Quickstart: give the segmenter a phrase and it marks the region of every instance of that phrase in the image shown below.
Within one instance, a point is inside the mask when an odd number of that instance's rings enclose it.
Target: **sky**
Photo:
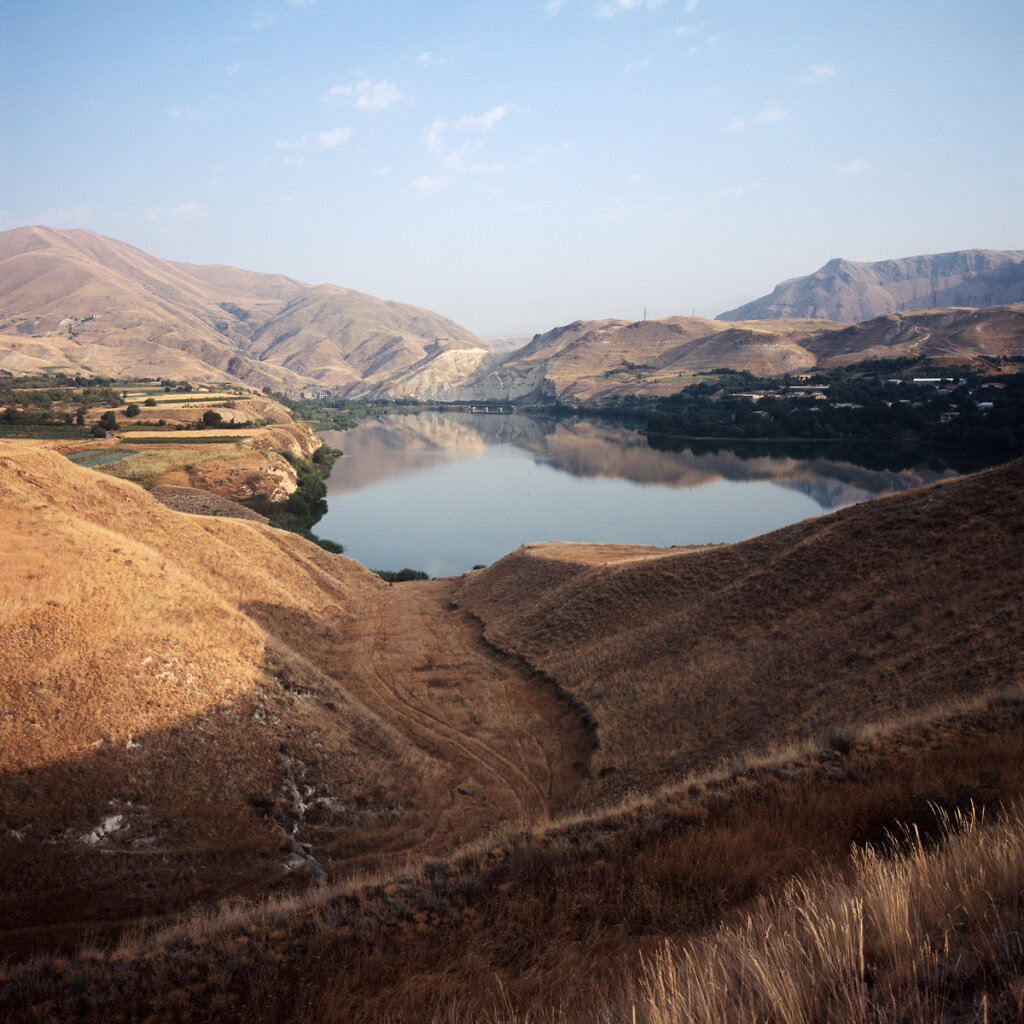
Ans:
[[[1020,0],[789,0],[201,0],[5,0],[0,20],[0,230],[28,224],[89,228],[167,259],[280,273],[314,284],[326,282],[435,310],[481,335],[532,334],[579,319],[719,313],[838,257],[869,261],[966,248],[1024,249],[1024,2]]]

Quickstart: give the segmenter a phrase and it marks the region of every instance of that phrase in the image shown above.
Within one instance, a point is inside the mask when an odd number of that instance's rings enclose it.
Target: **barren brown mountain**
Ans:
[[[813,274],[777,284],[771,294],[719,315],[718,319],[726,321],[808,317],[855,323],[893,312],[941,307],[984,307],[1024,302],[1024,251],[967,250],[866,263],[834,258]]]
[[[1012,355],[1024,350],[1024,305],[990,306],[998,296],[1019,297],[1012,286],[1024,255],[980,253],[966,261],[973,283],[956,291],[953,268],[934,262],[934,302],[982,300],[992,308],[931,310],[891,313],[848,326],[876,309],[894,309],[908,302],[836,306],[833,321],[822,321],[824,306],[813,305],[791,319],[787,305],[767,307],[763,319],[715,320],[679,316],[650,321],[578,321],[537,336],[520,350],[496,352],[464,329],[437,314],[327,284],[313,287],[280,275],[258,274],[223,266],[197,266],[160,260],[123,243],[88,232],[34,227],[0,233],[0,368],[20,372],[56,369],[122,376],[162,376],[241,381],[296,393],[310,388],[350,397],[414,397],[422,400],[488,402],[557,397],[572,402],[635,394],[670,394],[691,383],[695,374],[723,367],[769,375],[833,366],[869,357],[908,355],[969,360],[975,356]],[[918,282],[920,260],[880,265],[893,280]],[[909,285],[899,294],[914,300],[920,290]]]
[[[22,372],[55,369],[122,376],[166,376],[204,380],[231,380],[296,392],[304,386],[329,385],[347,393],[372,393],[401,373],[456,352],[466,367],[483,358],[488,348],[471,333],[435,313],[326,284],[315,287],[278,275],[255,273],[222,266],[197,266],[158,259],[125,243],[84,230],[59,231],[44,227],[25,227],[0,233],[0,368]]]

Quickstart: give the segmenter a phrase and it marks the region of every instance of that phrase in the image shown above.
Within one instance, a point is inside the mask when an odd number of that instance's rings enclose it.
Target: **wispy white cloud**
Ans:
[[[502,104],[491,109],[480,115],[464,115],[456,124],[456,128],[463,130],[479,129],[485,131],[491,130],[498,121],[517,108],[511,104]]]
[[[314,145],[318,148],[333,148],[349,140],[353,133],[353,128],[346,126],[323,131],[317,134],[315,138]]]
[[[833,65],[813,64],[808,66],[805,73],[799,76],[797,80],[800,84],[807,85],[812,85],[817,84],[838,76],[839,72]]]
[[[437,118],[424,130],[424,136],[427,147],[430,152],[436,155],[443,154],[445,147],[442,134],[449,126],[447,121],[443,119]]]
[[[423,137],[429,152],[440,158],[445,169],[451,171],[463,171],[468,168],[470,154],[484,145],[483,139],[464,141],[456,147],[450,149],[444,135],[452,131],[477,134],[490,132],[500,120],[517,108],[512,104],[501,104],[479,115],[466,114],[453,123],[443,118],[435,118],[423,131]]]
[[[275,148],[286,150],[320,150],[334,148],[348,141],[355,132],[350,126],[344,126],[322,131],[314,135],[305,135],[292,140],[283,140],[275,143]]]
[[[445,188],[450,183],[450,178],[446,176],[436,177],[421,175],[415,179],[410,183],[410,187],[420,195],[426,198],[432,197]]]
[[[565,4],[565,0],[549,0],[544,5],[543,10],[544,16],[552,17],[560,13]]]
[[[758,111],[751,115],[733,118],[726,127],[731,131],[740,131],[756,125],[764,125],[776,123],[782,120],[787,116],[787,112],[775,103],[767,103]]]
[[[629,73],[646,69],[652,62],[652,58],[649,56],[637,62],[629,63],[623,66],[623,72],[628,74]]]
[[[625,11],[643,9],[653,10],[661,6],[666,0],[604,0],[596,4],[594,10],[595,15],[600,18],[611,18]]]
[[[461,171],[465,170],[470,149],[469,143],[463,143],[459,148],[444,154],[442,158],[442,162],[445,169],[452,171]]]
[[[567,151],[574,145],[574,141],[568,140],[558,144],[546,144],[538,147],[537,151],[538,155],[544,156]]]
[[[381,166],[374,169],[372,173],[376,176],[388,176],[391,172],[391,168],[387,166]]]
[[[762,190],[764,186],[760,183],[750,183],[748,184],[743,184],[712,191],[708,193],[709,197],[713,199],[721,199],[738,198],[753,192],[757,192]]]
[[[701,0],[686,0],[684,7],[684,9],[687,14],[692,13],[695,11]]]
[[[250,28],[254,31],[259,31],[275,23],[278,19],[277,15],[264,9],[256,9],[250,16]]]
[[[225,66],[225,71],[228,75],[233,76],[237,75],[245,69],[246,65],[242,63],[233,63]]]
[[[201,204],[195,200],[191,200],[187,202],[169,209],[167,214],[172,218],[178,220],[195,221],[203,219],[206,215],[206,212]]]
[[[144,215],[148,220],[155,221],[169,219],[179,221],[193,222],[201,220],[207,215],[201,203],[195,200],[190,200],[182,204],[167,208],[157,206],[149,207],[144,210]]]
[[[165,108],[167,115],[174,119],[195,120],[199,117],[199,112],[192,108],[179,106],[174,106]]]
[[[468,172],[472,174],[496,174],[513,168],[517,166],[515,162],[511,161],[498,161],[490,163],[477,163],[468,167]]]
[[[395,82],[385,79],[375,83],[369,79],[364,79],[353,85],[333,86],[326,95],[326,99],[347,99],[352,101],[357,109],[372,112],[379,112],[407,99]]]
[[[452,63],[452,58],[439,56],[431,51],[425,51],[418,54],[417,61],[421,67],[428,67],[440,65],[444,65]]]
[[[294,10],[312,6],[317,0],[284,0],[283,6],[272,5],[259,7],[253,10],[249,17],[250,30],[259,31],[274,24],[283,18],[290,16]]]
[[[851,161],[836,168],[836,173],[842,176],[855,176],[863,174],[869,170],[870,166],[869,162],[863,159],[858,158]]]

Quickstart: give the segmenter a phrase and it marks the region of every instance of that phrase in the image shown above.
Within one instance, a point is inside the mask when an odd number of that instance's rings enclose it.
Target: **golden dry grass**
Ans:
[[[12,443],[1,447],[0,661],[10,669],[0,688],[0,941],[24,962],[0,971],[0,1010],[25,1009],[28,1019],[340,1021],[593,1020],[670,1019],[697,983],[662,953],[666,939],[685,960],[742,931],[750,945],[718,959],[753,993],[734,1019],[782,1020],[798,1004],[808,1019],[852,1019],[859,950],[846,940],[864,929],[862,978],[893,996],[876,1019],[942,1020],[932,997],[946,992],[950,1020],[1007,1019],[1022,972],[1011,943],[991,939],[1021,909],[1012,892],[980,927],[962,925],[962,945],[909,947],[898,920],[849,909],[890,868],[860,851],[905,822],[930,850],[941,830],[936,812],[1009,805],[1024,793],[1020,649],[1019,464],[796,526],[744,544],[668,553],[536,547],[463,579],[387,586],[354,563],[259,525],[174,514],[135,486],[72,466],[55,454]],[[335,884],[309,891],[310,871],[287,835],[293,825]],[[908,862],[934,886],[936,914],[945,905],[938,877],[913,850]],[[965,870],[956,885],[995,891],[993,877]],[[984,962],[964,983],[958,964]],[[763,937],[786,934],[776,952]],[[919,894],[891,907],[926,904]]]
[[[51,1007],[40,1019],[55,1019],[76,1005],[83,1020],[142,1019],[154,1012],[174,1020],[207,1019],[217,1012],[226,1020],[301,1021],[448,1021],[493,1020],[626,1021],[643,994],[634,981],[671,940],[676,949],[703,949],[720,924],[745,934],[747,917],[757,918],[753,938],[777,933],[757,906],[789,908],[795,893],[809,893],[818,901],[817,933],[841,940],[841,914],[827,921],[821,912],[838,902],[816,893],[842,889],[862,871],[863,852],[851,855],[850,844],[883,843],[899,821],[909,821],[929,849],[942,833],[943,811],[1010,800],[1024,788],[1021,706],[996,702],[982,713],[937,722],[882,738],[874,748],[842,757],[848,775],[836,779],[831,751],[809,761],[696,787],[627,812],[505,833],[444,860],[421,860],[405,870],[358,879],[318,894],[264,905],[230,906],[155,932],[127,935],[116,947],[88,948],[53,965],[50,956],[0,975],[0,996]],[[868,938],[864,959],[880,982],[887,946]],[[1012,988],[1013,961],[990,970],[991,993]],[[81,971],[90,997],[80,1001],[69,980]],[[825,983],[805,973],[778,984]],[[988,877],[978,872],[984,890],[999,896]],[[937,890],[931,904],[941,907],[945,895]],[[908,1021],[944,1019],[910,1015]],[[956,956],[945,967],[957,971]]]
[[[1019,638],[1024,630],[1021,595],[1024,555],[1011,539],[1024,531],[1024,461],[983,474],[860,505],[738,544],[682,551],[616,564],[592,564],[568,547],[523,548],[464,581],[456,597],[483,622],[487,639],[500,649],[525,659],[591,715],[600,745],[592,766],[603,778],[597,792],[650,787],[672,774],[692,772],[752,746],[796,741],[829,728],[840,729],[1021,681]]]
[[[441,853],[509,818],[560,808],[569,797],[588,752],[586,731],[528,672],[488,650],[471,618],[448,607],[450,582],[394,589],[356,563],[264,525],[174,513],[130,483],[74,466],[56,454],[12,442],[0,448],[0,595],[0,767],[1,939],[12,950],[51,941],[57,928],[69,942],[78,926],[116,927],[122,919],[178,909],[194,899],[307,884],[310,874],[286,837],[294,829],[327,871],[340,875],[403,858],[412,849]],[[89,839],[109,818],[120,818],[117,828]]]

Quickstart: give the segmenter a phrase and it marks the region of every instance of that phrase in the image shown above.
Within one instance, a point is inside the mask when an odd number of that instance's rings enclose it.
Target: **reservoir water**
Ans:
[[[749,445],[729,447],[650,440],[637,432],[583,420],[543,420],[521,415],[428,412],[367,419],[351,430],[323,432],[324,441],[346,453],[335,464],[327,483],[328,512],[314,528],[318,535],[344,544],[346,554],[373,569],[419,568],[432,576],[454,575],[495,560],[523,544],[549,540],[650,544],[664,546],[737,541],[863,500],[958,475],[936,456],[909,455],[889,446]]]

